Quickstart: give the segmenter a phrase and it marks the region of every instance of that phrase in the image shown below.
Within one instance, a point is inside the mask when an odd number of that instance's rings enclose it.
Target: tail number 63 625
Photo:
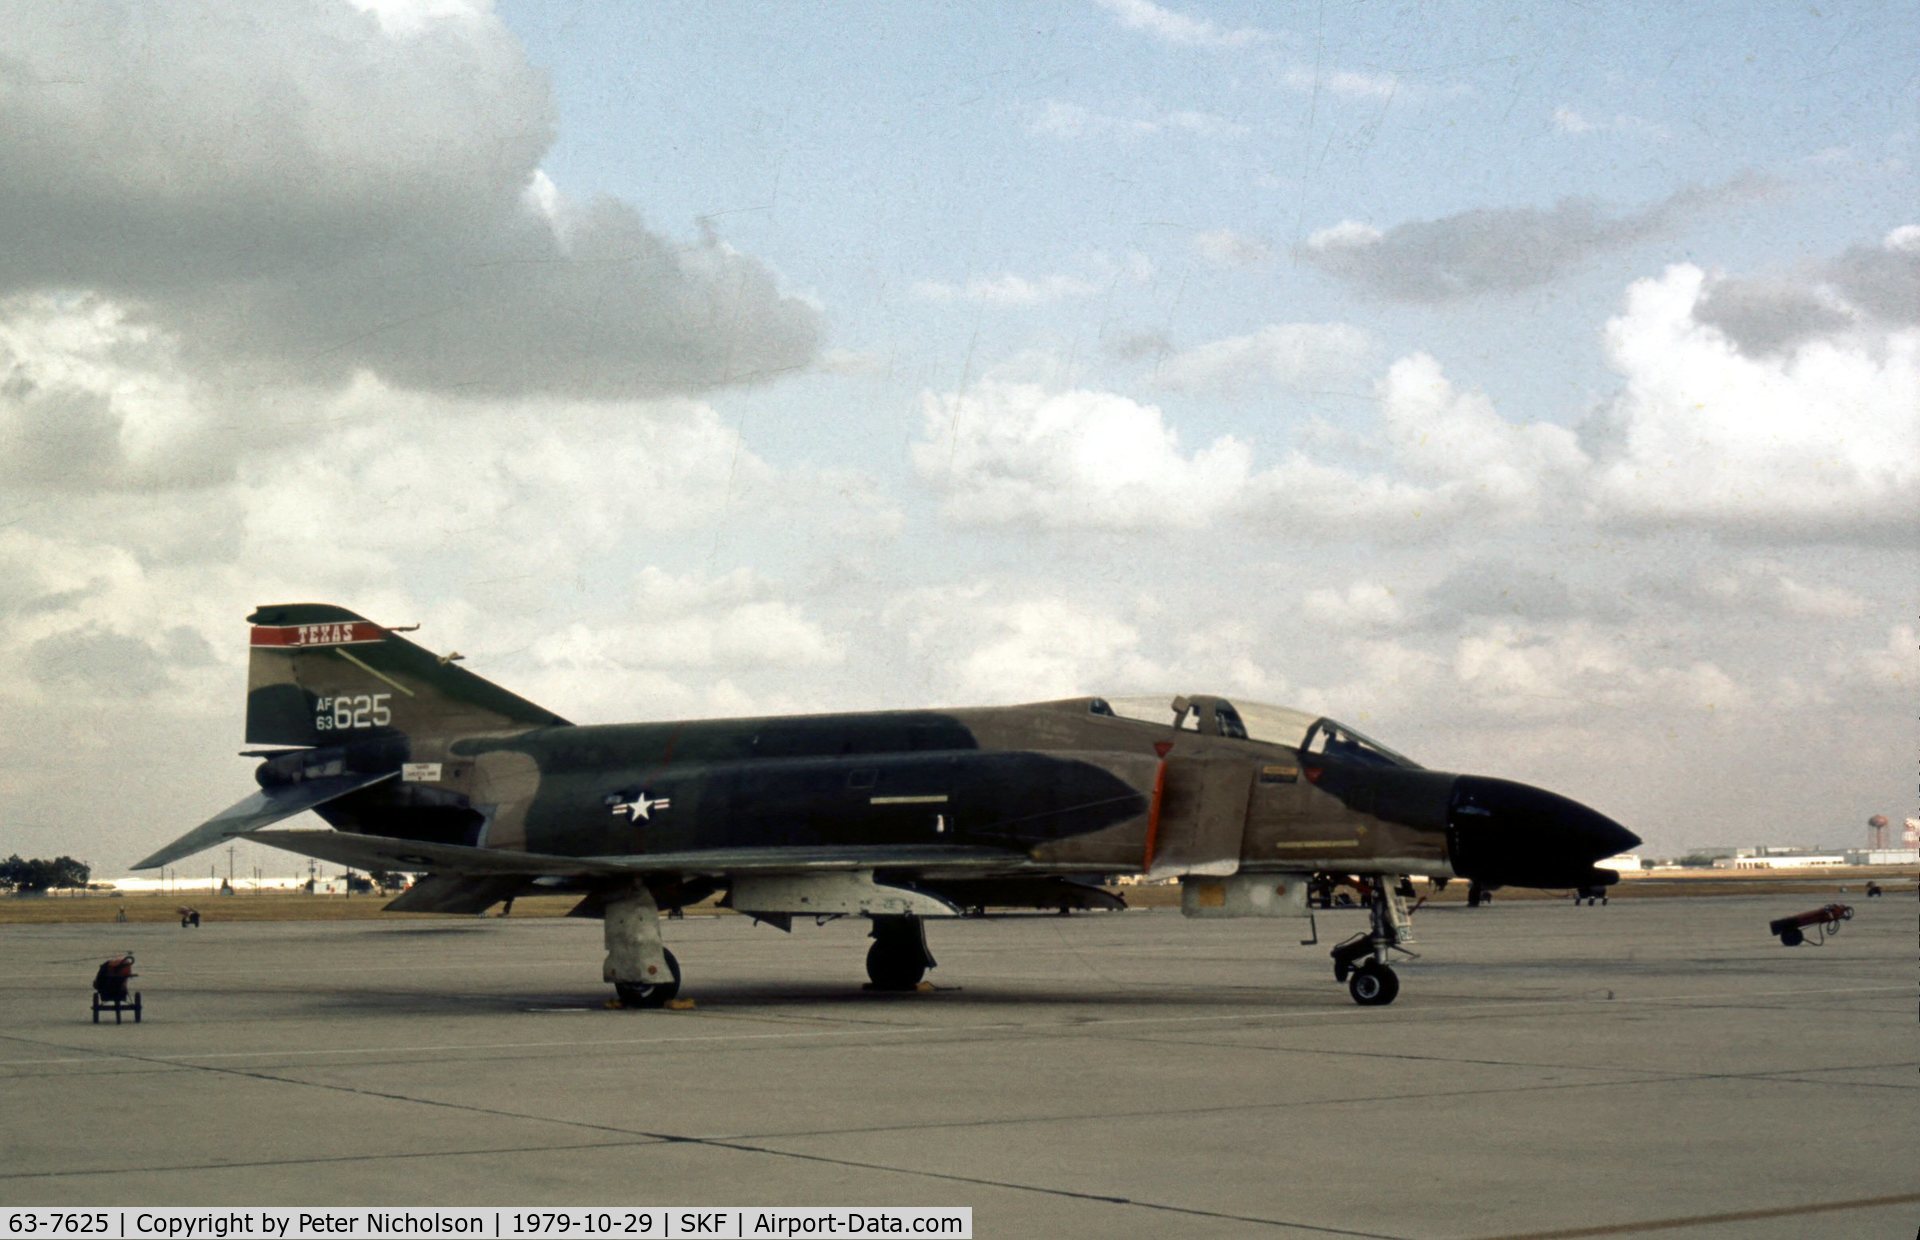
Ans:
[[[390,693],[379,693],[370,695],[341,696],[329,698],[319,698],[316,703],[315,729],[322,732],[387,726],[391,722]]]

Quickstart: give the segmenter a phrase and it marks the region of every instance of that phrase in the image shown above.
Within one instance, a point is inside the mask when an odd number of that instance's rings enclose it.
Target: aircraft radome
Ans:
[[[1464,878],[1477,886],[1598,887],[1618,877],[1594,864],[1639,842],[1627,829],[1575,801],[1516,782],[1429,770],[1331,719],[1200,694],[1150,702],[1089,697],[1003,707],[578,726],[351,612],[328,604],[262,606],[252,622],[246,734],[261,790],[138,863],[152,869],[238,836],[354,868],[425,873],[389,909],[472,914],[519,894],[554,890],[582,895],[574,914],[605,920],[605,977],[629,1006],[660,1006],[678,992],[681,968],[662,942],[659,914],[721,893],[726,906],[787,930],[795,917],[865,916],[872,924],[867,973],[876,989],[913,989],[934,963],[924,937],[926,920],[1014,909],[1120,908],[1100,882],[1118,875],[1179,878],[1183,913],[1197,917],[1310,918],[1309,886],[1354,879],[1370,910],[1370,929],[1333,948],[1335,972],[1360,1004],[1391,1003],[1399,988],[1388,957],[1410,941],[1406,875]],[[261,830],[310,809],[336,830]]]

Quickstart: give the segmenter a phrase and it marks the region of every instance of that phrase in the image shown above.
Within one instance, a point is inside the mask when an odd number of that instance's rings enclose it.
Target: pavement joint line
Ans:
[[[762,1033],[734,1033],[616,1039],[574,1039],[543,1041],[367,1047],[189,1053],[133,1057],[144,1062],[187,1064],[218,1058],[419,1053],[477,1050],[529,1050],[852,1037],[877,1035],[926,1036],[929,1026],[887,1024],[845,1029],[796,1030]],[[1074,1034],[1097,1029],[1154,1024],[1255,1023],[1286,1019],[1356,1018],[1369,1010],[1356,1006],[1319,1009],[1290,1009],[1280,1012],[1134,1017],[1093,1017],[1045,1022],[988,1022],[943,1027],[946,1040],[964,1040],[969,1034],[1010,1033],[1033,1037]],[[1651,997],[1606,1000],[1586,998],[1523,999],[1470,1004],[1417,1012],[1417,1022],[1447,1021],[1469,1013],[1512,1013],[1519,1009],[1611,1004],[1668,1006],[1679,1002],[1695,1007],[1737,1007],[1741,1004],[1703,1004],[1682,998]],[[1834,993],[1911,992],[1909,985],[1753,992],[1743,997],[1765,997],[1782,994],[1804,996]],[[87,1049],[0,1033],[0,1039],[80,1051]],[[0,1068],[45,1065],[68,1060],[0,1060]],[[709,1009],[701,1015],[743,1019],[769,1019],[754,1013],[715,1013]],[[69,1062],[94,1062],[82,1055]]]
[[[587,1121],[550,1117],[314,1081],[255,1070],[186,1063],[167,1066],[368,1097],[489,1115],[496,1117],[557,1124],[660,1140],[717,1143],[710,1139],[591,1123]],[[1152,1116],[1246,1113],[1290,1106],[1289,1100],[1173,1110],[1162,1108],[1136,1113],[1106,1113],[1102,1116],[1060,1117],[1019,1117],[1008,1119],[826,1129],[800,1133],[738,1134],[725,1140],[775,1140],[894,1131],[918,1131],[1053,1122],[1063,1119],[1090,1122],[1105,1118],[1142,1118]],[[1631,1079],[1606,1082],[1568,1082],[1409,1094],[1403,1093],[1338,1099],[1339,1104],[1550,1091],[1649,1082]],[[117,1053],[111,1057],[136,1062],[150,1062],[145,1056]]]
[[[1216,1050],[1241,1048],[1267,1054],[1308,1054],[1512,1068],[1528,1068],[1553,1071],[1630,1072],[1645,1074],[1649,1080],[1736,1079],[1793,1079],[1803,1075],[1852,1071],[1920,1068],[1920,1061],[1899,1061],[1773,1069],[1744,1073],[1705,1074],[1679,1069],[1624,1065],[1593,1065],[1496,1060],[1316,1047],[1264,1046],[1248,1043],[1199,1042],[1176,1038],[1139,1037],[1127,1040],[1146,1045],[1191,1046]],[[1920,1088],[1920,1084],[1891,1086],[1876,1082],[1809,1082],[1827,1084],[1861,1084],[1873,1087]]]
[[[1103,1112],[1096,1115],[1053,1115],[826,1129],[774,1134],[744,1134],[735,1139],[770,1140],[842,1136],[1059,1123],[1086,1124],[1118,1120],[1160,1119],[1234,1114],[1287,1109],[1304,1105],[1323,1107],[1579,1090],[1650,1084],[1669,1084],[1666,1080],[1624,1079],[1611,1081],[1547,1082],[1528,1085],[1364,1095],[1355,1094],[1323,1099],[1289,1099],[1266,1102],[1224,1104],[1215,1106]]]
[[[628,1132],[640,1119],[673,1116],[636,1113],[616,1095],[597,1106],[578,1106],[577,1077],[652,1063],[667,1073],[677,1064],[716,1065],[759,1060],[767,1077],[780,1080],[789,1065],[874,1057],[903,1070],[968,1054],[988,1065],[1030,1054],[1068,1059],[1107,1047],[1122,1060],[1159,1055],[1136,1047],[1189,1045],[1231,1048],[1209,1061],[1214,1066],[1252,1063],[1244,1053],[1270,1043],[1269,1075],[1287,1077],[1290,1062],[1311,1064],[1307,1054],[1343,1054],[1311,1046],[1314,1041],[1357,1049],[1321,1062],[1330,1073],[1384,1095],[1388,1086],[1524,1085],[1543,1090],[1609,1089],[1606,1099],[1582,1100],[1567,1092],[1534,1093],[1548,1112],[1616,1111],[1639,1095],[1671,1091],[1682,1111],[1692,1104],[1704,1122],[1722,1101],[1742,1100],[1734,1115],[1791,1116],[1811,1105],[1805,1088],[1829,1086],[1825,1099],[1847,1105],[1885,1087],[1861,1082],[1864,1077],[1910,1082],[1912,1065],[1780,1067],[1777,1060],[1819,1052],[1825,1064],[1898,1050],[1860,1035],[1830,1043],[1810,1033],[1826,1011],[1837,1024],[1892,1028],[1896,1005],[1905,1011],[1913,991],[1909,985],[1866,987],[1838,983],[1873,981],[1864,968],[1825,968],[1835,961],[1789,957],[1783,969],[1710,967],[1693,982],[1665,982],[1665,974],[1690,970],[1686,959],[1641,974],[1630,967],[1602,978],[1633,997],[1600,1006],[1604,992],[1546,972],[1490,969],[1449,976],[1443,969],[1421,970],[1414,999],[1358,1023],[1338,1018],[1353,1014],[1342,994],[1332,998],[1324,977],[1315,985],[1215,985],[1198,976],[1176,984],[1114,987],[1067,963],[1062,974],[1041,986],[1022,976],[977,989],[958,1000],[863,1004],[833,977],[808,973],[785,984],[737,986],[684,1024],[649,1016],[580,1019],[561,1025],[517,1013],[535,991],[544,999],[551,982],[529,987],[524,976],[512,975],[465,1020],[450,991],[428,991],[416,1003],[400,1004],[388,974],[376,975],[338,1005],[277,999],[261,1009],[296,1023],[263,1025],[246,1019],[229,1028],[209,1021],[227,1006],[217,985],[205,984],[181,1005],[193,1015],[129,1037],[106,1035],[60,1017],[67,998],[27,987],[0,988],[0,1003],[17,996],[32,1004],[60,1004],[18,1031],[30,1037],[15,1041],[16,1053],[86,1056],[36,1074],[28,1064],[0,1070],[16,1082],[44,1080],[49,1093],[62,1089],[62,1076],[95,1093],[117,1090],[207,1094],[191,1082],[246,1078],[295,1086],[295,1092],[243,1089],[234,1096],[316,1115],[394,1126],[388,1152],[298,1160],[301,1164],[363,1159],[359,1169],[222,1174],[206,1170],[199,1183],[294,1182],[328,1179],[346,1183],[388,1175],[434,1183],[437,1176],[488,1178],[529,1162],[531,1181],[570,1165],[687,1165],[709,1182],[724,1183],[743,1169],[719,1150],[781,1158],[811,1157],[822,1166],[802,1183],[820,1176],[858,1181],[930,1174],[885,1164],[910,1161],[975,1177],[974,1183],[993,1185],[1004,1178],[1034,1182],[973,1190],[1005,1194],[1002,1205],[1014,1215],[1039,1214],[1046,1208],[1098,1221],[1104,1204],[1130,1205],[1128,1193],[1204,1210],[1236,1211],[1235,1233],[1331,1234],[1332,1229],[1256,1216],[1294,1212],[1335,1225],[1413,1232],[1435,1224],[1433,1213],[1400,1214],[1397,1207],[1417,1205],[1418,1195],[1391,1190],[1392,1213],[1357,1212],[1340,1173],[1324,1177],[1311,1195],[1255,1190],[1219,1195],[1196,1189],[1194,1181],[1168,1172],[1140,1177],[1051,1169],[1052,1160],[1011,1159],[991,1152],[1059,1142],[1096,1153],[1103,1138],[1068,1135],[1087,1122],[1057,1113],[1096,1104],[1092,1098],[1072,1099],[1044,1116],[1040,1098],[1012,1102],[1035,1118],[996,1120],[1010,1108],[1004,1103],[973,1105],[975,1131],[946,1138],[938,1125],[912,1124],[915,1119],[943,1119],[941,1111],[899,1107],[891,1117],[864,1106],[834,1105],[814,1114],[748,1105],[716,1108],[690,1126],[701,1137]],[[1748,1192],[1703,1191],[1685,1175],[1649,1172],[1660,1195],[1609,1197],[1570,1211],[1557,1204],[1479,1211],[1454,1217],[1446,1233],[1464,1238],[1476,1231],[1552,1236],[1585,1230],[1600,1236],[1671,1232],[1680,1228],[1743,1231],[1739,1218],[1759,1207],[1762,1217],[1804,1218],[1794,1230],[1846,1229],[1846,1216],[1860,1226],[1910,1214],[1910,1203],[1878,1204],[1898,1184],[1870,1159],[1820,1190],[1817,1182],[1790,1177],[1755,1180]],[[1669,1024],[1730,1030],[1787,1029],[1794,1037],[1760,1042],[1752,1034],[1735,1036],[1726,1055],[1692,1057],[1692,1065],[1709,1068],[1699,1089],[1674,1090],[1657,1076],[1688,1065],[1657,1054],[1648,1066],[1634,1045]],[[93,1157],[141,1166],[167,1158],[269,1158],[307,1153],[338,1156],[352,1148],[317,1133],[304,1138],[305,1120],[288,1148],[225,1140],[198,1148],[123,1142],[97,1148]],[[569,1059],[568,1051],[526,1046],[531,1042],[606,1040],[616,1035],[624,1045],[577,1055],[593,1072],[568,1071],[558,1092],[488,1084]],[[1285,1116],[1264,1110],[1243,1119],[1180,1112],[1170,1122],[1175,1130],[1215,1134],[1232,1130],[1277,1131]],[[826,1125],[894,1120],[912,1125],[901,1135],[768,1134],[763,1125],[773,1119]],[[1157,1094],[1172,1102],[1251,1102],[1258,1096],[1222,1089],[1182,1093],[1176,1081],[1138,1097],[1133,1104],[1142,1110]],[[1578,1059],[1591,1053],[1597,1067],[1568,1064],[1534,1065],[1486,1058],[1488,1052],[1562,1048]],[[437,1052],[442,1067],[426,1066],[436,1053],[430,1046],[382,1048],[374,1044],[432,1030],[438,1042],[477,1043],[475,1049]],[[316,1018],[325,1037],[291,1034],[300,1050],[231,1051],[233,1037],[260,1047],[281,1029],[305,1031]],[[1181,1214],[1110,1216],[1120,1227],[1173,1230],[1185,1226]],[[1477,1116],[1515,1107],[1497,1097],[1483,1104],[1468,1098],[1427,1109]],[[518,1145],[522,1152],[423,1149],[414,1132],[465,1146]],[[590,1132],[576,1120],[554,1121],[511,1111],[530,1108],[623,1126]],[[651,1146],[659,1142],[712,1146],[716,1156],[676,1158]],[[13,1177],[13,1193],[24,1183],[76,1186],[65,1191],[85,1193],[98,1179],[57,1180]],[[78,1163],[65,1140],[48,1146],[42,1167]],[[1870,1111],[1895,1123],[1904,1105],[1885,1092]],[[1360,1115],[1396,1113],[1400,1097],[1368,1103]],[[167,1052],[166,1061],[112,1055],[116,1048]],[[1739,1148],[1767,1149],[1765,1136],[1749,1127]],[[1487,1074],[1471,1068],[1448,1079],[1446,1062],[1488,1065]],[[480,1104],[464,1117],[434,1097]],[[981,1156],[951,1160],[936,1155],[943,1147],[972,1151]],[[1238,966],[1264,977],[1275,971],[1235,955]],[[746,967],[736,961],[718,983],[739,983]],[[977,1071],[952,1072],[955,1089],[964,1090]],[[1865,1131],[1849,1136],[1847,1148],[1873,1146]],[[1242,1151],[1234,1165],[1264,1165],[1254,1151]],[[419,1104],[412,1113],[382,1105],[382,1099]],[[1596,1037],[1579,1042],[1570,1035],[1591,1023]],[[803,1163],[768,1163],[765,1172],[784,1165],[792,1175]],[[173,1055],[197,1048],[218,1058]],[[340,1092],[299,1095],[299,1086]],[[1487,1143],[1498,1149],[1515,1143],[1506,1137]],[[1083,1165],[1074,1158],[1058,1160],[1063,1169]],[[1336,1151],[1322,1150],[1314,1158],[1330,1162]],[[528,1127],[511,1119],[530,1120],[553,1127]],[[1648,1216],[1644,1222],[1618,1222],[1634,1214]],[[130,1074],[127,1086],[116,1083],[116,1072]],[[46,1039],[43,1047],[28,1048],[35,1035]],[[172,1178],[195,1183],[192,1171]],[[644,1036],[664,1030],[671,1040]],[[1729,1214],[1675,1215],[1718,1210]],[[505,1123],[483,1116],[512,1115]],[[1382,1055],[1409,1046],[1409,1054]],[[1150,1200],[1135,1208],[1160,1209]],[[833,1161],[850,1169],[834,1174]],[[276,997],[296,993],[275,987]],[[1760,1165],[1774,1166],[1770,1152]]]
[[[912,1176],[1202,1217],[1376,1240],[1406,1240],[1393,1234],[1317,1226],[1286,1220],[1236,1214],[1059,1188],[882,1164],[763,1147],[738,1139],[718,1139],[624,1128],[572,1119],[558,1119],[493,1108],[363,1088],[308,1081],[234,1068],[188,1065],[197,1071],[466,1112],[498,1118],[559,1125],[609,1133],[636,1139],[607,1144],[622,1145],[671,1143]],[[33,1178],[33,1173],[12,1174],[0,1173],[0,1179]],[[109,1169],[88,1174],[125,1174],[124,1170]],[[138,1061],[143,1057],[120,1052],[120,1058]],[[434,1156],[415,1152],[414,1157]]]
[[[1021,1123],[1056,1122],[1073,1117],[1039,1117],[946,1124],[918,1124],[774,1134],[744,1134],[727,1138],[711,1138],[627,1128],[576,1119],[551,1117],[359,1087],[304,1080],[263,1071],[189,1063],[178,1065],[189,1070],[477,1114],[498,1118],[558,1125],[656,1142],[685,1143],[878,1170],[888,1170],[952,1180],[1126,1204],[1267,1225],[1307,1227],[1288,1221],[1212,1213],[1191,1208],[1110,1198],[1092,1194],[907,1169],[750,1145],[745,1142],[869,1134],[890,1131],[925,1131],[961,1127],[989,1127]],[[1644,1079],[1606,1082],[1567,1082],[1481,1089],[1439,1091],[1342,1098],[1334,1101],[1343,1104],[1555,1091],[1652,1083]],[[1295,1105],[1287,1100],[1168,1111],[1162,1107],[1132,1116],[1203,1115],[1269,1110]],[[115,1051],[110,1057],[136,1062],[150,1062],[147,1057]],[[1080,1117],[1084,1120],[1129,1118],[1127,1114],[1108,1113],[1099,1117]],[[1738,1074],[1714,1074],[1693,1079],[1739,1079]],[[1330,1233],[1372,1237],[1378,1233],[1344,1232],[1321,1228]]]
[[[668,1144],[664,1140],[648,1138],[552,1145],[483,1147],[458,1149],[398,1151],[374,1154],[360,1154],[238,1161],[167,1164],[140,1167],[88,1168],[27,1172],[0,1172],[0,1180],[18,1181],[146,1174],[168,1174],[202,1171],[241,1170],[458,1157],[575,1152]]]
[[[691,1142],[711,1147],[821,1163],[834,1166],[891,1173],[965,1184],[1207,1218],[1373,1240],[1410,1240],[1392,1233],[1365,1231],[1303,1223],[1298,1221],[1245,1215],[1099,1193],[914,1168],[794,1151],[775,1150],[737,1140],[686,1138]]]
[[[1356,1094],[1305,1103],[1298,1099],[1171,1109],[1162,1107],[1138,1112],[1107,1111],[1096,1115],[1068,1116],[1035,1116],[806,1130],[782,1133],[734,1134],[734,1140],[783,1140],[804,1137],[841,1136],[908,1131],[924,1131],[1056,1123],[1088,1123],[1100,1121],[1255,1112],[1301,1105],[1328,1106],[1526,1093],[1704,1082],[1778,1079],[1775,1073],[1674,1073],[1667,1070],[1650,1070],[1661,1075],[1630,1075],[1611,1080],[1544,1082],[1525,1085],[1360,1095]],[[1873,1083],[1809,1081],[1804,1083],[1832,1086],[1881,1088]],[[1596,1072],[1635,1073],[1640,1070],[1566,1067],[1558,1070]],[[1791,1069],[1782,1071],[1849,1071],[1858,1067],[1841,1067],[1829,1069]]]
[[[1502,1234],[1481,1240],[1576,1240],[1583,1237],[1603,1237],[1662,1230],[1672,1230],[1717,1224],[1801,1216],[1810,1214],[1876,1208],[1920,1202],[1920,1193],[1906,1193],[1833,1202],[1825,1202],[1649,1220],[1566,1229]]]
[[[1593,1065],[1497,1060],[1314,1047],[1266,1046],[1250,1043],[1199,1042],[1180,1038],[1139,1037],[1125,1040],[1147,1045],[1204,1047],[1211,1050],[1240,1049],[1267,1054],[1321,1055],[1509,1068],[1527,1068],[1555,1071],[1628,1072],[1681,1077],[1695,1075],[1682,1070],[1620,1065]],[[1783,1069],[1780,1071],[1802,1071],[1802,1069]]]

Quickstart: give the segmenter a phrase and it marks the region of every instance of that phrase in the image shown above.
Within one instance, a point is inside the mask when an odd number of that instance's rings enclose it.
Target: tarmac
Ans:
[[[597,922],[519,919],[223,924],[212,901],[205,926],[53,925],[0,928],[0,1205],[971,1205],[976,1237],[1255,1236],[1479,1237],[1570,1236],[1907,1237],[1920,1221],[1920,1039],[1915,1039],[1919,906],[1911,895],[1865,900],[1856,894],[1617,901],[1605,907],[1522,901],[1424,909],[1396,1004],[1362,1009],[1333,981],[1326,948],[1363,924],[1357,912],[1321,914],[1316,948],[1297,921],[1192,922],[1164,910],[932,924],[935,989],[905,995],[863,992],[864,926],[848,920],[783,933],[730,916],[667,922],[691,1011],[609,1010]],[[134,950],[145,1021],[90,1024],[88,988],[99,960]],[[1781,947],[1765,923],[1837,897],[1858,911],[1825,946]]]

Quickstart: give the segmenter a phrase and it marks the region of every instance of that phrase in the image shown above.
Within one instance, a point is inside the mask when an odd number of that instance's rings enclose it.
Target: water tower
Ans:
[[[1889,819],[1883,814],[1875,814],[1866,822],[1870,829],[1869,842],[1869,849],[1878,850],[1886,848],[1886,835],[1889,825]]]

